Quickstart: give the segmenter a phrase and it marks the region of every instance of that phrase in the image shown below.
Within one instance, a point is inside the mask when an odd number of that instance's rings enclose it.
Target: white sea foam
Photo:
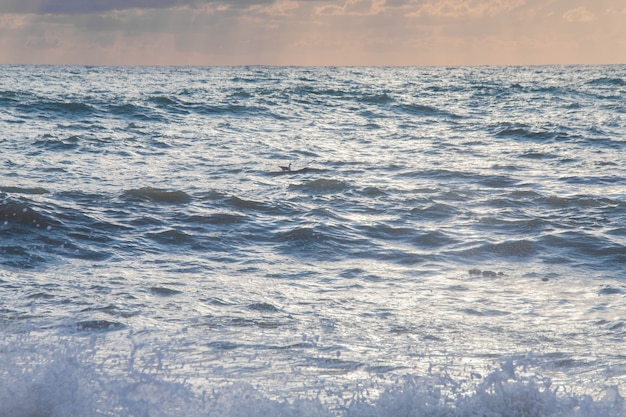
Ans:
[[[555,384],[548,378],[542,377],[537,362],[530,357],[509,359],[485,375],[466,370],[464,375],[453,377],[448,373],[430,371],[424,375],[405,375],[393,381],[336,385],[330,384],[318,388],[317,394],[289,394],[276,389],[270,394],[243,381],[217,385],[211,383],[218,375],[197,376],[188,380],[169,368],[167,363],[172,352],[164,351],[164,346],[149,348],[135,343],[131,335],[129,349],[118,348],[103,355],[99,350],[98,339],[81,340],[64,337],[52,342],[37,336],[22,335],[1,346],[0,367],[0,415],[16,417],[175,416],[216,416],[233,417],[256,416],[285,416],[422,417],[439,416],[542,417],[555,416],[606,417],[626,415],[623,399],[617,387],[609,387],[593,396],[574,392],[568,387]]]

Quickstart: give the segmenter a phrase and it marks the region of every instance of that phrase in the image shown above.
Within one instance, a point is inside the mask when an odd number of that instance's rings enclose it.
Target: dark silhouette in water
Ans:
[[[299,173],[308,171],[310,169],[307,167],[302,168],[297,170],[290,170],[286,172],[293,173]]]
[[[281,171],[273,174],[289,174],[300,173],[308,171],[309,169],[308,167],[300,168],[302,169],[297,169],[295,170],[290,167],[292,167],[292,163],[288,163],[290,164],[287,166],[279,166],[280,169],[281,167]]]

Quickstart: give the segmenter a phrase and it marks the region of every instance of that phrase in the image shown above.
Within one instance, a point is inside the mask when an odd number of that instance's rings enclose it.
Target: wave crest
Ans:
[[[150,187],[143,187],[143,188],[127,190],[123,193],[125,197],[132,200],[138,200],[151,201],[160,203],[179,204],[183,204],[188,203],[192,200],[191,196],[184,192],[179,190],[171,191],[163,189]]]
[[[330,193],[343,191],[351,188],[349,184],[343,181],[334,179],[317,179],[315,180],[307,181],[299,185],[290,186],[290,188],[298,189],[309,192],[322,193]]]

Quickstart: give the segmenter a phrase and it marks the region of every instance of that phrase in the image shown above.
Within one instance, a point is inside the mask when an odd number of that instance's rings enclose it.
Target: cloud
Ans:
[[[596,16],[585,7],[583,6],[577,8],[571,9],[567,11],[563,14],[563,19],[567,21],[572,23],[577,22],[589,22],[595,20]]]
[[[0,28],[7,30],[15,30],[21,27],[27,26],[29,22],[26,16],[18,14],[12,14],[6,13],[8,14],[0,14]]]
[[[333,15],[337,16],[341,15],[352,16],[373,16],[384,11],[386,4],[386,0],[345,0],[342,5],[332,4],[325,4],[316,8],[316,14],[322,16],[329,16]]]
[[[82,0],[5,0],[0,6],[0,12],[42,14],[82,14],[97,13],[106,11],[136,8],[158,8],[169,7],[187,3],[192,3],[194,0],[92,0],[88,1]]]
[[[517,8],[525,4],[527,0],[430,0],[423,2],[415,12],[409,14],[409,16],[414,17],[430,16],[448,18],[457,18],[470,17],[474,18],[486,16],[494,16]]]
[[[13,13],[17,14],[21,13],[32,14],[65,14],[70,15],[100,13],[116,10],[141,9],[160,9],[184,6],[194,6],[209,3],[219,3],[226,4],[232,7],[247,7],[253,5],[273,3],[273,0],[3,0],[0,4],[0,13]]]
[[[412,65],[591,63],[622,63],[626,52],[626,33],[624,0],[561,0],[107,0],[0,0],[0,63],[104,64],[109,65],[236,65],[259,64],[286,65]],[[572,22],[586,22],[584,30]]]
[[[250,12],[270,16],[277,16],[286,17],[290,16],[292,11],[299,8],[299,3],[295,1],[289,0],[278,0],[274,3],[269,5],[255,5],[250,8]]]

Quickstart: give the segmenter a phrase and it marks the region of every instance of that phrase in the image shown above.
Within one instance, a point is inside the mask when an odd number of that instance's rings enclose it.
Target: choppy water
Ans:
[[[0,76],[0,414],[15,416],[575,416],[626,416],[621,394],[626,391],[626,178],[626,66],[497,68],[296,68],[272,67],[194,68],[132,68],[2,66]]]

